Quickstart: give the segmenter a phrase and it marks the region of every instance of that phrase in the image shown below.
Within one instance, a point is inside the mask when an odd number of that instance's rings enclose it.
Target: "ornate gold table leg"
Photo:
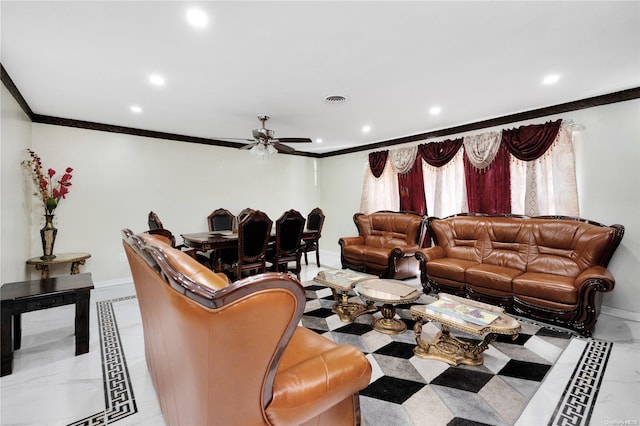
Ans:
[[[358,303],[352,303],[348,301],[348,290],[337,290],[332,288],[332,291],[335,302],[332,311],[337,314],[342,322],[351,322],[360,315],[371,312],[375,312],[377,309],[373,303],[368,301],[366,305]]]
[[[41,279],[45,279],[49,278],[49,270],[48,265],[44,264],[36,264],[35,266],[36,270],[40,270],[41,272]]]
[[[83,265],[85,264],[85,260],[84,259],[82,260],[72,262],[70,272],[72,274],[79,274],[79,265]]]
[[[403,333],[406,329],[406,324],[401,320],[395,319],[395,306],[391,304],[382,304],[384,305],[379,309],[382,314],[382,318],[378,318],[373,320],[372,328],[379,332],[387,334],[398,334]]]
[[[430,359],[434,359],[446,362],[452,365],[457,365],[462,364],[475,366],[482,365],[483,361],[482,353],[486,350],[491,342],[495,340],[498,334],[492,333],[488,333],[479,344],[473,344],[460,339],[451,334],[447,326],[441,324],[441,330],[431,342],[426,342],[421,338],[422,326],[424,321],[421,317],[415,318],[416,322],[414,328],[414,333],[417,345],[414,349],[414,354],[421,358]]]

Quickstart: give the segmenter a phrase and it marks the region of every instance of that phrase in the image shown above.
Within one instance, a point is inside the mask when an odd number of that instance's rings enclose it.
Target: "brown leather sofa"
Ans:
[[[143,325],[146,361],[165,421],[169,425],[356,425],[360,423],[358,392],[369,384],[372,368],[362,352],[351,345],[338,345],[314,332],[298,326],[305,307],[305,291],[296,278],[282,273],[268,273],[254,276],[230,283],[224,274],[213,272],[187,255],[171,247],[161,236],[146,234],[134,235],[130,230],[123,230],[123,243],[130,266],[137,294]]]
[[[340,238],[338,242],[341,248],[341,267],[377,275],[383,278],[403,279],[417,276],[419,272],[419,266],[415,256],[416,251],[421,247],[425,237],[426,217],[410,212],[379,211],[371,214],[355,213],[353,219],[359,234],[358,236]]]
[[[507,311],[574,330],[589,337],[600,313],[603,293],[613,290],[615,281],[607,266],[624,233],[623,225],[607,226],[583,219],[558,216],[530,217],[509,215],[497,216],[462,214],[442,219],[428,218],[428,231],[436,246],[417,251],[416,256],[420,263],[422,285],[425,291],[444,292],[463,296],[504,307]]]

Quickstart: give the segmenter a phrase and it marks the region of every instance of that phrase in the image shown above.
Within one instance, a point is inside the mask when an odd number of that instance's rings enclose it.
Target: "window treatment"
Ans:
[[[425,162],[423,164],[423,172],[425,191],[426,203],[429,208],[429,215],[442,218],[462,212],[467,212],[468,210],[463,157],[463,150],[458,150],[457,154],[447,163],[443,166],[439,167],[434,167]]]
[[[385,153],[385,161],[379,169],[381,174],[376,178],[371,170],[370,161],[367,165],[364,175],[363,188],[360,206],[360,212],[367,214],[381,210],[388,210],[399,211],[399,194],[397,174],[391,165],[389,164]]]
[[[464,137],[464,160],[465,180],[467,188],[468,212],[494,214],[504,214],[511,213],[510,168],[509,153],[501,142],[502,134],[494,131],[482,134]]]
[[[541,124],[528,125],[499,132],[489,132],[457,139],[421,144],[417,146],[393,151],[382,151],[369,154],[369,166],[365,175],[360,211],[369,212],[385,209],[396,210],[400,208],[421,212],[424,205],[424,214],[442,217],[466,211],[491,214],[560,215],[579,216],[579,210],[571,127],[564,124],[562,119]],[[419,168],[422,168],[422,181],[424,196],[424,204],[420,200]],[[417,149],[417,159],[412,164],[413,152]]]
[[[374,177],[379,178],[382,174],[386,164],[389,151],[380,151],[378,152],[374,152],[369,154],[369,167]]]
[[[533,161],[523,161],[516,159],[511,160],[510,171],[512,178],[512,195],[511,204],[513,213],[531,216],[542,215],[563,215],[579,217],[579,206],[572,131],[571,127],[562,127],[558,132],[555,141],[551,147],[544,155]]]
[[[418,150],[418,146],[414,146],[390,151],[390,159],[394,169],[397,172],[400,204],[400,210],[417,212],[422,215],[426,214],[427,210],[424,191],[424,185],[422,167],[422,160],[417,156]]]

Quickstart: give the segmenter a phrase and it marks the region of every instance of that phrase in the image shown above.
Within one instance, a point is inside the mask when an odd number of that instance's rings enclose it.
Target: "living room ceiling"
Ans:
[[[346,149],[624,90],[640,86],[640,2],[441,2],[419,1],[290,2],[74,1],[1,1],[0,6],[2,30],[1,63],[35,114],[209,139],[251,138],[251,130],[259,127],[258,114],[270,115],[267,125],[279,137],[311,137],[314,143],[290,145],[300,151],[317,154]],[[199,28],[188,23],[187,12],[194,7],[206,15],[206,25]],[[148,80],[153,74],[162,77],[165,83],[156,86]],[[543,84],[544,77],[556,75],[556,83]],[[345,102],[326,101],[331,96],[344,96]]]

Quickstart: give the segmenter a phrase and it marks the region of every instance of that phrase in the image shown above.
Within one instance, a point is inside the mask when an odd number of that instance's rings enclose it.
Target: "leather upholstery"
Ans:
[[[602,297],[598,293],[614,290],[615,281],[606,266],[622,238],[625,228],[620,225],[606,226],[580,218],[467,215],[457,215],[443,219],[429,218],[429,231],[436,245],[416,252],[416,258],[420,261],[421,277],[425,293],[430,290],[450,292],[501,305],[514,312],[567,326],[585,335],[590,335],[597,318]]]
[[[360,423],[358,391],[367,386],[371,376],[371,367],[364,354],[353,346],[337,344],[313,332],[298,326],[305,304],[304,289],[294,277],[280,273],[262,274],[231,283],[224,274],[213,272],[185,254],[173,248],[160,237],[148,234],[134,235],[130,230],[123,230],[123,244],[128,258],[138,298],[143,325],[146,363],[167,425],[300,425],[351,425]]]
[[[404,279],[418,275],[419,267],[414,255],[423,244],[426,218],[417,214],[408,212],[399,212],[381,211],[366,215],[361,213],[356,213],[353,218],[359,233],[359,236],[339,238],[342,267],[378,275],[384,278]]]

